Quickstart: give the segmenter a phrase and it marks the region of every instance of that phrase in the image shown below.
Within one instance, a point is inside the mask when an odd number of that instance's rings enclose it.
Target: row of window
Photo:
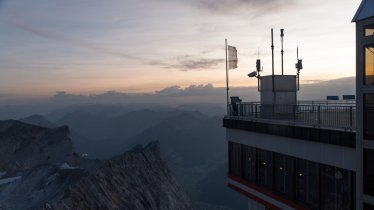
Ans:
[[[364,94],[364,138],[370,140],[374,140],[374,98],[374,94],[372,93],[370,94]]]
[[[364,51],[365,55],[364,56],[365,61],[364,68],[365,75],[364,82],[365,85],[374,85],[374,43],[372,44],[366,45]],[[374,36],[374,24],[369,24],[364,27],[364,35],[365,37],[370,36]]]
[[[324,209],[328,210],[333,209],[347,210],[354,209],[353,191],[354,189],[354,172],[339,168],[318,163],[285,155],[231,142],[229,144],[229,173],[252,183],[272,191],[279,195],[302,205],[310,209]]]
[[[364,186],[363,184],[363,189],[364,193],[370,195],[374,196],[374,154],[374,150],[368,149],[364,149],[364,154],[363,161],[364,165],[363,180]]]
[[[373,36],[374,34],[374,24],[368,24],[370,25],[366,25],[364,28],[364,36]]]
[[[364,60],[365,58],[365,67],[364,65],[365,71],[364,69],[365,75],[364,84],[367,85],[374,85],[374,44],[370,44],[365,46],[365,52],[364,50],[365,55]]]
[[[363,178],[363,189],[364,193],[369,195],[374,196],[374,150],[364,149],[364,154],[363,161],[364,165]],[[364,138],[368,140],[374,140],[374,94],[364,94]],[[364,82],[365,85],[374,85],[374,44],[370,44],[365,46],[364,57],[365,61],[364,66],[365,77]],[[364,36],[374,36],[374,24],[371,24],[364,27]],[[363,208],[365,210],[374,210],[374,206],[364,203]]]
[[[364,165],[363,178],[363,189],[364,193],[374,196],[374,165],[372,164],[374,161],[374,150],[364,149],[364,154],[363,161]],[[368,140],[374,140],[374,94],[364,94],[364,138]],[[364,84],[367,85],[374,85],[374,44],[369,44],[364,47],[364,60],[364,73],[365,71]],[[374,24],[371,24],[364,27],[364,36],[374,36]],[[364,203],[363,210],[374,210],[374,206]]]

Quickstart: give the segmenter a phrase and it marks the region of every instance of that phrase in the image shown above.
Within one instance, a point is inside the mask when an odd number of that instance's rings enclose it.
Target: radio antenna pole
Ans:
[[[273,27],[271,30],[271,42],[272,58],[272,90],[274,93],[274,48],[273,33]]]
[[[282,76],[284,73],[284,63],[283,59],[284,51],[283,47],[284,37],[284,29],[280,29],[281,35],[280,34],[281,38],[281,49],[282,47],[281,52],[281,66]]]

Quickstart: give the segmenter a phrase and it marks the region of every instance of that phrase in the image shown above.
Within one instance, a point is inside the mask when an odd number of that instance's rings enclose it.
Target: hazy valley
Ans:
[[[63,126],[68,126],[71,143],[68,150],[77,160],[96,159],[101,160],[89,164],[90,166],[76,166],[84,169],[84,177],[92,171],[101,170],[98,165],[105,165],[104,161],[112,161],[139,144],[145,145],[155,141],[160,142],[160,154],[170,168],[171,172],[186,193],[193,209],[245,209],[247,200],[226,186],[227,162],[227,146],[225,130],[222,126],[222,117],[225,113],[224,96],[219,88],[214,88],[210,86],[196,86],[194,90],[188,89],[166,89],[151,95],[135,95],[131,96],[114,93],[110,96],[87,96],[59,95],[46,101],[32,102],[34,105],[20,103],[16,106],[3,105],[0,109],[0,116],[6,119],[10,118],[17,119],[26,123],[54,129]],[[340,94],[350,93],[353,79],[349,78],[345,78],[336,81],[321,82],[316,85],[308,85],[311,90],[315,89],[315,94],[308,93],[307,97],[322,98],[320,89],[338,90]],[[237,88],[232,91],[238,95],[248,96],[246,88]],[[35,177],[34,179],[44,179],[44,175]],[[149,97],[153,98],[153,102],[146,103]],[[258,99],[254,97],[245,100],[252,101]],[[202,97],[204,98],[203,102],[196,101]],[[55,193],[61,198],[61,192]],[[9,191],[0,190],[3,194]],[[108,176],[112,176],[106,172],[102,172]],[[69,186],[73,183],[66,184],[63,186]],[[47,170],[56,170],[55,167]],[[137,99],[139,103],[132,102]],[[39,107],[39,111],[33,107]],[[46,108],[40,110],[40,106]],[[163,103],[160,102],[163,96]],[[141,163],[138,167],[143,167]],[[255,90],[251,91],[256,94]],[[184,102],[192,100],[188,103]],[[90,169],[91,165],[94,169]]]

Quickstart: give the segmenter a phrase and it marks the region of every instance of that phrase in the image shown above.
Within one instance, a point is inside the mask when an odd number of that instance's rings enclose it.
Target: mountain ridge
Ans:
[[[0,141],[3,145],[0,155],[0,209],[81,209],[191,209],[187,196],[171,174],[170,170],[160,156],[160,143],[152,142],[145,147],[138,145],[129,151],[108,160],[94,160],[81,157],[73,151],[72,144],[69,134],[69,128],[65,126],[54,128],[46,128],[13,120],[0,121]],[[12,164],[7,162],[13,158]]]

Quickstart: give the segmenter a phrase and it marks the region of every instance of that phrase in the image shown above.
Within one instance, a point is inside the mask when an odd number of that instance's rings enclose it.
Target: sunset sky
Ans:
[[[230,71],[230,83],[234,86],[253,86],[257,83],[255,79],[248,78],[246,74],[255,69],[258,47],[266,75],[271,71],[270,29],[274,27],[276,72],[280,73],[280,28],[285,28],[285,74],[295,74],[296,46],[300,48],[300,56],[303,60],[302,82],[306,83],[355,75],[355,28],[351,20],[361,1],[357,0],[186,0],[23,0],[2,0],[0,6],[0,95],[30,96],[51,95],[58,91],[87,94],[115,90],[123,92],[150,92],[174,85],[183,87],[193,84],[212,84],[217,87],[225,85],[224,42],[225,38],[238,49],[239,69]]]

